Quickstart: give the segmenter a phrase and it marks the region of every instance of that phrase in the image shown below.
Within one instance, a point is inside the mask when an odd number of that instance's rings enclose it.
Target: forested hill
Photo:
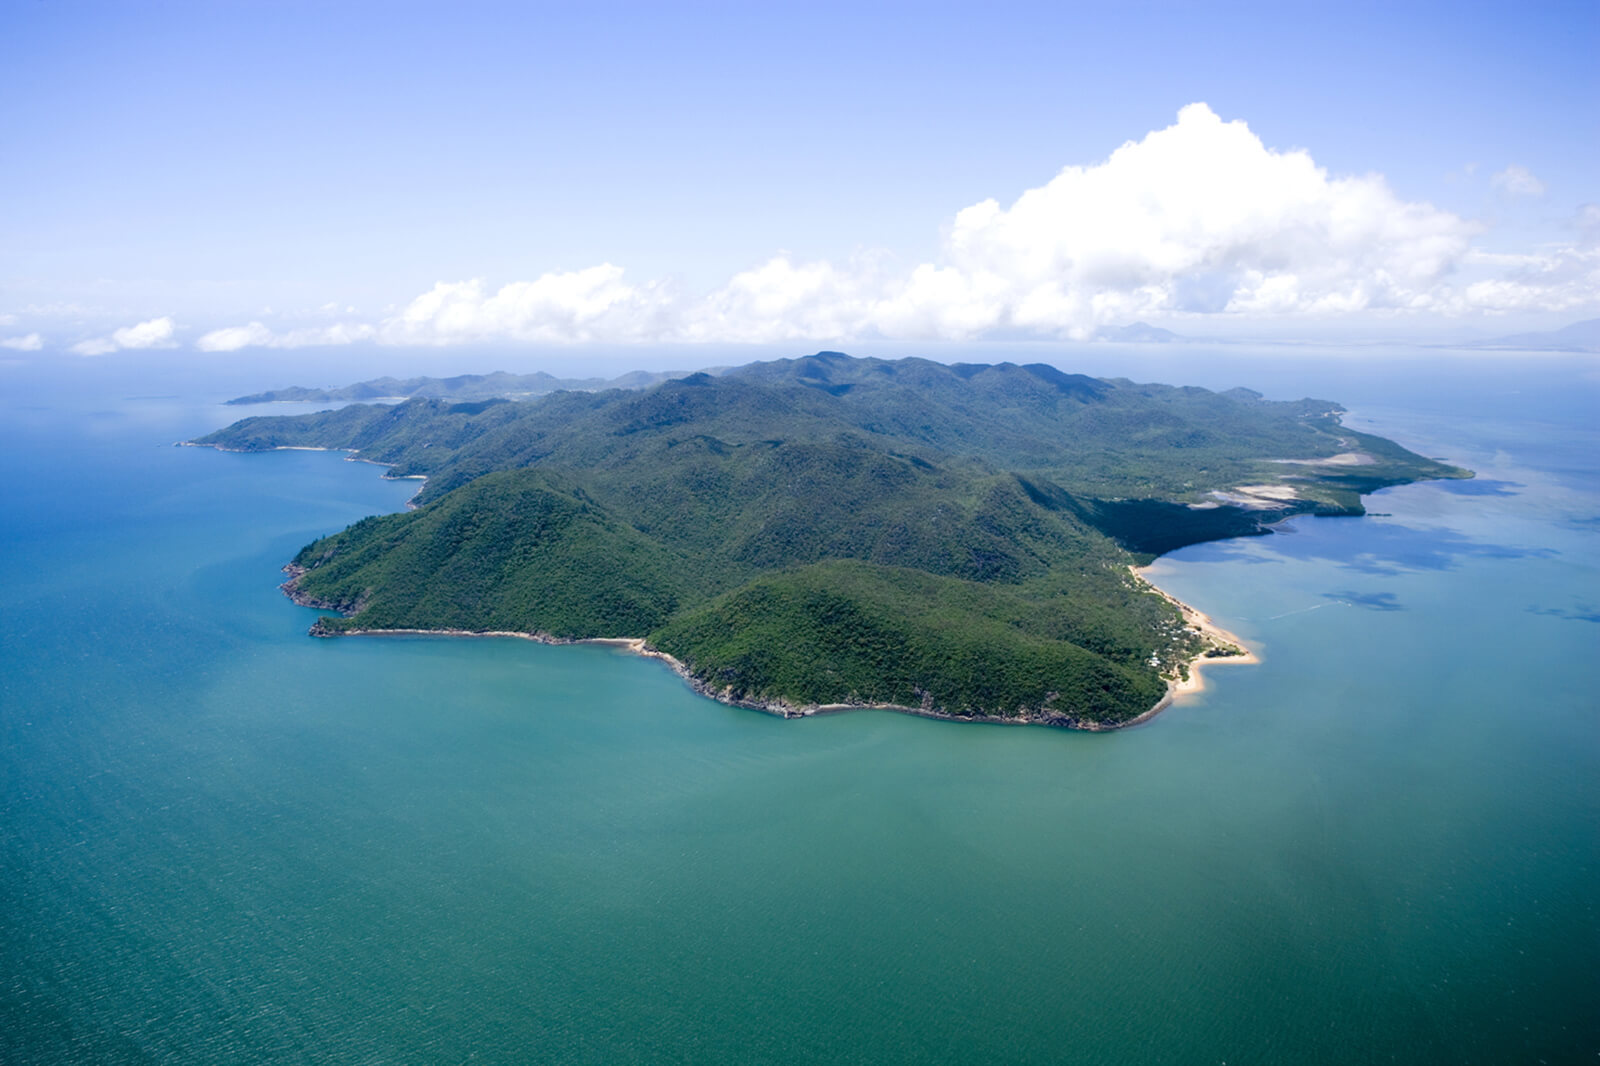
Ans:
[[[290,387],[239,397],[226,402],[231,405],[250,405],[280,402],[305,403],[395,401],[412,398],[439,398],[461,403],[496,398],[523,399],[541,396],[558,391],[597,391],[610,388],[642,389],[676,377],[686,376],[688,372],[653,372],[635,371],[617,378],[562,379],[544,372],[520,375],[501,372],[459,375],[447,378],[421,377],[402,379],[383,377],[340,387]]]
[[[427,481],[416,511],[368,519],[309,546],[296,558],[298,595],[346,613],[323,630],[421,628],[532,631],[559,637],[642,636],[682,661],[705,689],[727,700],[790,706],[866,702],[1076,725],[1112,725],[1145,712],[1205,642],[1182,626],[1175,608],[1131,578],[1126,564],[1195,540],[1251,533],[1291,512],[1360,513],[1359,494],[1410,480],[1467,474],[1340,425],[1338,405],[1324,401],[1272,402],[1242,388],[1224,393],[1071,375],[1045,365],[946,365],[918,359],[887,361],[826,353],[671,380],[642,391],[558,392],[536,400],[453,403],[426,399],[283,418],[249,418],[193,443],[243,450],[296,446],[342,448]]]

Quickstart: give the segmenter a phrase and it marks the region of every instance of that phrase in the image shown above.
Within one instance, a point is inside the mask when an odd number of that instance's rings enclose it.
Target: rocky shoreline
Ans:
[[[1208,654],[1219,647],[1246,648],[1242,640],[1215,625],[1208,617],[1153,585],[1141,570],[1133,570],[1137,579],[1180,608],[1186,624],[1208,638],[1207,648],[1186,663],[1186,676],[1168,678],[1166,694],[1146,712],[1122,722],[1110,723],[1091,721],[1054,709],[1028,709],[1017,715],[957,714],[933,706],[928,696],[920,706],[867,702],[796,704],[783,700],[760,700],[734,695],[729,687],[718,687],[693,672],[686,663],[638,638],[568,638],[540,632],[405,628],[389,629],[330,629],[321,618],[311,625],[309,635],[321,638],[345,636],[437,636],[518,638],[548,645],[606,645],[665,663],[694,693],[730,706],[757,711],[786,719],[801,718],[866,709],[885,710],[943,721],[1005,725],[1036,725],[1102,733],[1145,724],[1174,703],[1177,697],[1203,689],[1200,667],[1223,662],[1256,663],[1260,660],[1247,649],[1242,654],[1214,657]],[[290,576],[278,587],[297,605],[349,615],[360,609],[358,605],[342,605],[316,599],[298,590],[297,582],[307,569],[289,563],[282,570]]]
[[[291,451],[346,452],[345,461],[365,463],[379,467],[387,471],[396,465],[360,457],[359,449],[312,446],[281,445],[263,449],[231,448],[217,443],[198,443],[194,441],[178,441],[174,446],[183,447],[210,448],[217,451],[235,454],[254,454],[264,451]],[[386,472],[381,475],[385,480],[415,480],[419,482],[417,489],[405,503],[406,509],[413,510],[419,506],[416,501],[426,486],[426,475],[394,475]]]

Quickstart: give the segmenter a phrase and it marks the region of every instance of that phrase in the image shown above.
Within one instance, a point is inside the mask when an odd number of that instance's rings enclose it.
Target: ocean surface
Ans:
[[[1413,485],[1372,496],[1366,519],[1297,519],[1272,536],[1190,547],[1159,562],[1155,580],[1254,644],[1263,662],[1209,670],[1208,688],[1139,728],[1108,734],[943,723],[871,711],[789,722],[697,698],[660,664],[601,647],[545,647],[513,639],[307,638],[315,614],[279,594],[280,567],[303,543],[371,513],[398,510],[417,485],[326,453],[227,454],[171,444],[254,412],[216,402],[258,388],[352,380],[380,373],[183,357],[11,360],[0,371],[0,1063],[441,1062],[1594,1063],[1600,1043],[1600,362],[1592,358],[1287,349],[1244,353],[1102,348],[1043,353],[1069,370],[1344,401],[1350,424],[1479,471],[1476,481]]]

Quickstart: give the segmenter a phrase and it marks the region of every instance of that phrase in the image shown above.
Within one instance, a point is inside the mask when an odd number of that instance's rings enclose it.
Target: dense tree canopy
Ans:
[[[726,698],[794,704],[875,703],[1074,724],[1113,724],[1142,714],[1204,645],[1171,604],[1130,576],[1128,564],[1200,540],[1255,533],[1292,512],[1361,514],[1360,493],[1417,479],[1468,475],[1339,424],[1339,406],[1325,401],[1270,402],[1243,388],[1224,393],[1070,375],[1045,365],[955,365],[822,354],[665,381],[645,390],[564,391],[528,401],[415,399],[393,406],[357,404],[316,415],[246,419],[195,443],[247,450],[309,445],[349,449],[404,476],[427,476],[417,511],[368,519],[308,546],[296,557],[298,594],[347,614],[324,629],[437,628],[530,631],[558,637],[644,637],[683,662],[705,689]],[[1214,495],[1244,485],[1293,487],[1237,506]]]

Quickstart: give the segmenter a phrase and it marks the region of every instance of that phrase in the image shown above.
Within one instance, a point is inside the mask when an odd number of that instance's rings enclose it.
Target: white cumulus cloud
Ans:
[[[483,341],[515,341],[537,343],[622,342],[656,340],[675,332],[673,299],[667,286],[657,283],[634,285],[625,280],[622,269],[609,263],[577,271],[548,273],[533,281],[513,282],[492,290],[482,279],[438,283],[377,324],[358,323],[275,331],[259,321],[212,331],[198,339],[197,346],[207,351],[230,351],[248,347],[300,347],[372,340],[401,345],[445,345]]]
[[[230,352],[249,347],[284,348],[344,345],[373,339],[377,334],[376,327],[365,323],[340,323],[323,327],[314,327],[275,331],[258,321],[253,321],[244,326],[226,327],[208,332],[196,340],[196,347],[203,351],[216,352]]]
[[[1494,187],[1512,196],[1542,196],[1546,190],[1545,184],[1524,166],[1513,164],[1491,176],[1491,183]]]
[[[990,198],[960,210],[948,221],[936,260],[896,268],[885,254],[861,254],[846,262],[800,261],[782,253],[735,275],[708,295],[690,298],[663,282],[633,282],[610,262],[492,287],[481,279],[441,282],[377,322],[275,332],[258,322],[212,331],[198,341],[207,351],[375,340],[390,344],[840,340],[863,337],[962,339],[992,334],[1089,337],[1097,327],[1147,318],[1208,315],[1281,320],[1293,317],[1566,310],[1600,304],[1593,206],[1577,225],[1575,242],[1511,254],[1491,254],[1473,247],[1486,226],[1424,202],[1401,199],[1380,174],[1332,175],[1305,150],[1269,148],[1243,121],[1225,121],[1203,102],[1181,108],[1174,123],[1121,146],[1100,162],[1070,166],[1006,204]],[[1513,165],[1491,179],[1510,195],[1539,195],[1545,187],[1527,168]]]
[[[254,346],[268,346],[275,338],[274,332],[258,321],[252,321],[248,325],[223,328],[211,331],[201,336],[196,342],[196,347],[203,351],[226,352]]]
[[[0,347],[20,351],[38,351],[43,347],[43,341],[41,336],[37,331],[22,336],[0,339]]]
[[[461,282],[440,282],[382,323],[379,333],[384,342],[403,344],[447,344],[488,340],[537,342],[632,341],[658,339],[671,328],[667,315],[672,301],[667,288],[659,283],[636,286],[623,280],[623,269],[608,263],[582,270],[548,273],[531,282],[513,282],[491,292],[480,278]]]
[[[737,274],[721,288],[684,310],[677,332],[682,339],[702,341],[765,342],[857,335],[871,316],[873,295],[879,279],[862,263],[854,269],[839,269],[826,262],[796,264],[786,255],[780,255],[756,267]]]
[[[72,346],[71,350],[78,354],[91,356],[108,354],[122,349],[142,349],[172,347],[176,327],[173,318],[164,316],[114,330],[109,336],[88,339]]]
[[[1304,151],[1270,150],[1242,121],[1225,122],[1203,103],[1182,108],[1174,125],[1123,145],[1101,164],[1067,167],[1044,186],[1028,190],[1007,208],[989,199],[958,212],[947,233],[943,265],[920,268],[896,299],[904,329],[922,315],[939,315],[952,295],[982,296],[964,332],[999,326],[1081,335],[1106,322],[1172,312],[1229,312],[1276,315],[1427,306],[1434,288],[1467,251],[1478,226],[1430,205],[1399,200],[1379,175],[1333,178]],[[928,332],[947,332],[948,323],[927,322]]]
[[[175,330],[174,321],[169,317],[162,317],[115,330],[111,335],[111,339],[119,348],[140,349],[166,346],[170,344]]]
[[[1473,281],[1455,295],[1459,309],[1497,312],[1546,311],[1574,311],[1593,308],[1600,299],[1600,206],[1584,203],[1567,226],[1577,235],[1569,242],[1545,246],[1526,253],[1473,253],[1470,261],[1487,263],[1499,271],[1496,276]]]
[[[894,277],[880,269],[841,269],[825,262],[798,264],[780,256],[735,278],[685,314],[685,334],[694,339],[771,340],[871,335],[912,338],[970,338],[997,331],[1083,337],[1102,325],[1158,316],[1218,313],[1254,318],[1505,307],[1510,296],[1483,288],[1456,290],[1450,284],[1483,227],[1432,205],[1399,199],[1380,175],[1332,176],[1304,150],[1269,149],[1242,121],[1225,122],[1203,103],[1182,108],[1175,124],[1123,145],[1101,163],[1066,167],[1046,184],[1026,191],[1008,205],[989,199],[957,212],[946,228],[940,258]],[[1524,266],[1516,299],[1564,305],[1579,294],[1547,291],[1554,268],[1535,278]]]
[[[1099,164],[1066,167],[1046,184],[1026,191],[1007,207],[992,198],[960,210],[946,228],[940,261],[918,265],[900,277],[818,263],[796,265],[783,256],[739,275],[686,315],[687,333],[696,338],[771,340],[868,334],[912,338],[967,338],[998,330],[1085,337],[1100,325],[1159,315],[1223,312],[1251,316],[1347,313],[1374,310],[1437,309],[1446,303],[1440,285],[1460,264],[1480,226],[1428,204],[1402,201],[1378,175],[1332,177],[1303,150],[1270,150],[1242,121],[1225,122],[1203,103],[1182,108],[1175,124],[1124,145]]]

